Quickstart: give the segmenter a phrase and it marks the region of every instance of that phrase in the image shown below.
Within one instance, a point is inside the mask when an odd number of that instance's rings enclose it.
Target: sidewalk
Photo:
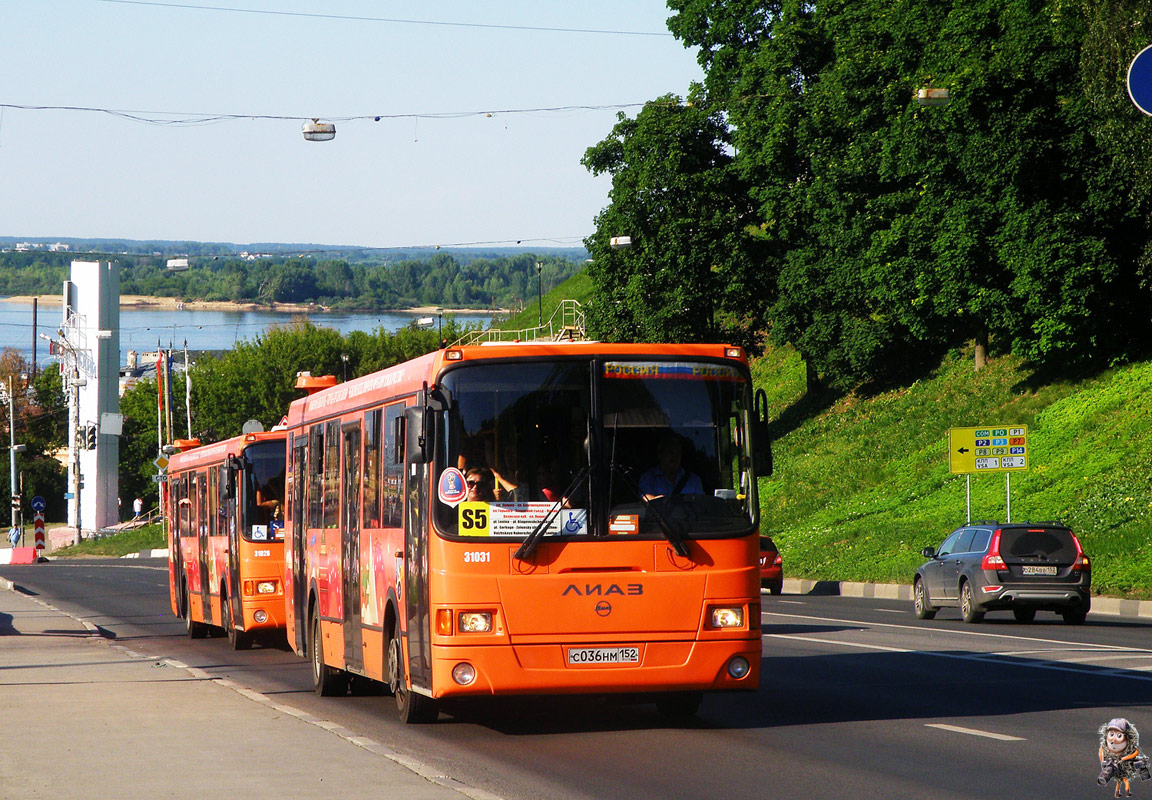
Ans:
[[[90,623],[78,621],[49,605],[13,590],[10,582],[0,578],[0,700],[7,736],[0,753],[0,796],[27,799],[180,798],[238,796],[247,800],[297,798],[331,800],[336,797],[385,798],[392,800],[495,800],[493,795],[456,784],[383,745],[172,660],[142,657],[102,638]]]

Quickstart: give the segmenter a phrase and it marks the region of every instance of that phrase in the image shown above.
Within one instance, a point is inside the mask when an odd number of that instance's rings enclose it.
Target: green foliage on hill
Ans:
[[[843,395],[804,396],[804,367],[793,350],[773,348],[754,364],[754,381],[770,395],[776,474],[761,483],[762,529],[775,537],[785,558],[786,573],[793,577],[909,583],[925,546],[938,546],[952,529],[965,521],[965,476],[949,473],[946,453],[948,428],[988,425],[1028,425],[1030,468],[1011,475],[1011,514],[1013,521],[1058,519],[1072,525],[1092,560],[1096,592],[1152,598],[1152,417],[1152,363],[1139,363],[1074,380],[1039,375],[1014,356],[999,357],[978,373],[971,370],[971,349],[951,351],[938,365],[894,388]],[[1000,473],[972,478],[972,519],[1005,519],[1005,475]]]
[[[447,253],[437,253],[424,260],[404,260],[382,264],[350,263],[346,260],[205,258],[193,260],[188,271],[169,272],[162,257],[132,257],[121,260],[121,294],[232,302],[314,304],[344,310],[406,308],[424,306],[455,308],[519,307],[535,300],[541,280],[547,291],[583,268],[583,262],[569,255],[522,253],[512,255],[473,259],[463,263]],[[34,252],[0,252],[0,295],[57,294],[67,276],[69,263],[77,254]]]

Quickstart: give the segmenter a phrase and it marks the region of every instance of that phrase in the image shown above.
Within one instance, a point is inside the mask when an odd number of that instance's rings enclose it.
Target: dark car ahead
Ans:
[[[1077,538],[1067,526],[1056,522],[999,523],[994,522],[971,522],[953,532],[938,549],[926,548],[921,553],[929,559],[917,569],[914,582],[914,608],[918,619],[932,619],[939,607],[958,607],[965,622],[979,623],[987,611],[1010,609],[1018,621],[1031,622],[1039,610],[1058,612],[1069,625],[1083,623],[1090,608],[1091,566]]]
[[[781,595],[783,585],[782,558],[773,540],[767,536],[760,536],[760,569],[761,587],[766,589],[773,595]]]

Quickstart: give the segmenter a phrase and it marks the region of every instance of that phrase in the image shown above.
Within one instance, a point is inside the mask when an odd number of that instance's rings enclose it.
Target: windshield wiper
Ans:
[[[686,558],[691,556],[683,535],[672,526],[663,516],[654,503],[641,493],[637,484],[633,481],[625,468],[612,462],[610,466],[613,473],[618,472],[632,492],[641,499],[647,511],[651,513],[665,538],[670,542],[675,552],[679,555]]]
[[[515,559],[524,560],[534,552],[543,534],[548,528],[559,512],[565,501],[590,471],[591,465],[587,465],[580,470],[564,492],[556,500],[545,516],[529,534],[514,554]]]

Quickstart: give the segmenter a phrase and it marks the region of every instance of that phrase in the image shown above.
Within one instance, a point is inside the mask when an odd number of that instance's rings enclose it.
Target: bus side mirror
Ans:
[[[405,409],[405,452],[407,463],[414,464],[423,464],[431,461],[432,445],[433,413],[422,403],[420,404]]]
[[[765,477],[772,474],[773,466],[768,418],[766,392],[762,389],[757,389],[755,395],[755,402],[752,440],[754,469],[757,476]]]
[[[225,495],[227,499],[235,499],[237,492],[237,477],[242,468],[242,462],[234,455],[229,455],[227,462],[227,477],[225,487]]]

